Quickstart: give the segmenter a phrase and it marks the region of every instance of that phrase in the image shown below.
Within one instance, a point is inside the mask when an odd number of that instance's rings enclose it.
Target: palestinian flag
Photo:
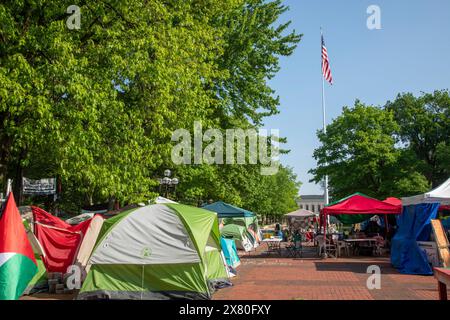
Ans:
[[[35,259],[32,247],[27,237],[26,231],[12,193],[10,193],[3,213],[0,217],[0,300],[16,300],[21,296],[30,281],[37,272],[37,263]]]

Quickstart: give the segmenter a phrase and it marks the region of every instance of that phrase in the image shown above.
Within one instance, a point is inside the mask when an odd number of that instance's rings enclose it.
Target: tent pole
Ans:
[[[389,231],[389,226],[388,217],[386,213],[385,215],[385,223],[386,233],[390,232]]]
[[[141,283],[141,293],[140,300],[143,300],[144,284],[144,265],[142,265]]]

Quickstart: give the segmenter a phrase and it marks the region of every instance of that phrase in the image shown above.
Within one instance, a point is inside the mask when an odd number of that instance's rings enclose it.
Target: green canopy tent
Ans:
[[[235,218],[254,217],[255,215],[253,212],[228,204],[222,201],[218,201],[213,203],[209,204],[203,206],[204,209],[212,211],[217,213],[219,218]]]
[[[155,204],[149,206],[131,209],[105,221],[100,232],[95,248],[89,261],[91,267],[77,299],[170,299],[174,298],[195,299],[210,299],[213,289],[212,283],[229,279],[226,266],[221,250],[217,215],[209,211],[180,204]]]

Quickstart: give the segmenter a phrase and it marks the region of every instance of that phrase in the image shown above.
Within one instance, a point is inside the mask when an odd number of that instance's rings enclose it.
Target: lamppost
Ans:
[[[172,173],[168,168],[164,172],[164,178],[160,179],[159,180],[159,189],[160,195],[162,192],[167,199],[171,189],[173,189],[174,194],[176,190],[176,186],[177,186],[179,182],[178,178],[174,177],[175,178],[170,178],[170,177]]]

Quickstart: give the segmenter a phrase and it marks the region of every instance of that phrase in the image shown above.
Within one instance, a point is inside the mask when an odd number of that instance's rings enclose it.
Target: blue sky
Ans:
[[[303,185],[300,190],[300,194],[322,194],[320,187],[308,181],[312,178],[307,172],[317,164],[312,157],[313,150],[319,145],[315,130],[322,128],[321,87],[320,25],[324,30],[324,35],[329,55],[334,82],[332,87],[326,85],[327,123],[340,114],[343,106],[351,106],[357,98],[366,104],[382,105],[389,100],[393,100],[399,92],[411,92],[415,94],[450,88],[450,0],[443,0],[287,0],[283,2],[291,8],[284,14],[281,21],[292,20],[291,28],[305,35],[292,56],[281,59],[281,70],[270,83],[280,97],[280,114],[265,120],[265,129],[280,129],[280,135],[288,138],[288,143],[285,147],[292,151],[281,158],[283,164],[293,167]],[[366,12],[368,6],[374,4],[381,8],[381,30],[369,30],[365,24],[369,16]]]

